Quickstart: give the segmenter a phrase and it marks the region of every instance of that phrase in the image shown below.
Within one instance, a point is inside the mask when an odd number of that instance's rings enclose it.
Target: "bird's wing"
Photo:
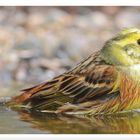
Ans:
[[[33,108],[36,108],[41,110],[46,109],[52,110],[51,109],[51,108],[56,109],[61,106],[65,105],[66,103],[70,103],[75,105],[78,104],[90,101],[101,100],[108,98],[113,95],[117,90],[118,92],[117,79],[117,72],[114,66],[105,63],[102,59],[98,54],[96,54],[89,57],[89,58],[85,60],[76,67],[70,71],[59,76],[55,78],[51,81],[38,85],[29,89],[25,89],[23,94],[13,99],[18,103],[31,104]]]

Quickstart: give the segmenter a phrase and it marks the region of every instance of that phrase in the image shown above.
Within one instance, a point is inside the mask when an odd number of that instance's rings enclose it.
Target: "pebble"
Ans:
[[[139,7],[68,7],[64,8],[60,7],[12,7],[4,7],[0,9],[0,75],[0,87],[4,85],[5,87],[14,82],[29,83],[37,83],[52,79],[54,77],[66,71],[93,52],[101,49],[105,41],[111,37],[117,32],[124,27],[134,26],[139,27],[140,20],[140,16]]]

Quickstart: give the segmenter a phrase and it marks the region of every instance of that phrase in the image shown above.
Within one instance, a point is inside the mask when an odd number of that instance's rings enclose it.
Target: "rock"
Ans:
[[[5,86],[5,87],[11,83],[15,82],[24,83],[37,83],[48,80],[68,70],[76,64],[85,58],[90,54],[102,48],[105,41],[112,37],[119,30],[124,27],[128,27],[133,26],[139,27],[140,19],[139,7],[0,7],[0,59],[0,87]]]

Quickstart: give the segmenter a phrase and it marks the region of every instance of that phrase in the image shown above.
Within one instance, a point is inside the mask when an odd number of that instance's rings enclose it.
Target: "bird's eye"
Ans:
[[[138,45],[140,45],[140,39],[138,39],[137,42]]]

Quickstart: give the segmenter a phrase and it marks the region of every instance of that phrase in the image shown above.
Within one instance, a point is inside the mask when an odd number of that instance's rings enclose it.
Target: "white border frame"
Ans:
[[[140,0],[0,0],[0,6],[140,6]],[[16,135],[7,134],[3,135],[0,135],[0,139],[3,140],[23,140],[27,139],[40,140],[76,140],[86,140],[84,139],[91,140],[113,140],[123,139],[128,140],[140,140],[140,135],[62,135],[53,135],[49,134],[43,135],[45,134],[37,135],[39,134],[23,135],[24,134]]]
[[[21,134],[23,135],[1,135],[0,138],[2,140],[26,140],[24,139],[33,140],[31,139],[36,140],[124,140],[122,139],[129,140],[138,140],[140,139],[140,135],[65,135],[67,134],[63,135],[52,135],[50,134],[46,135],[42,134],[44,135],[39,134],[41,135],[35,134],[29,135],[25,135]]]
[[[91,6],[89,5],[98,6],[136,6],[140,5],[140,0],[0,0],[0,5],[7,6],[16,6],[14,5],[19,6]]]

